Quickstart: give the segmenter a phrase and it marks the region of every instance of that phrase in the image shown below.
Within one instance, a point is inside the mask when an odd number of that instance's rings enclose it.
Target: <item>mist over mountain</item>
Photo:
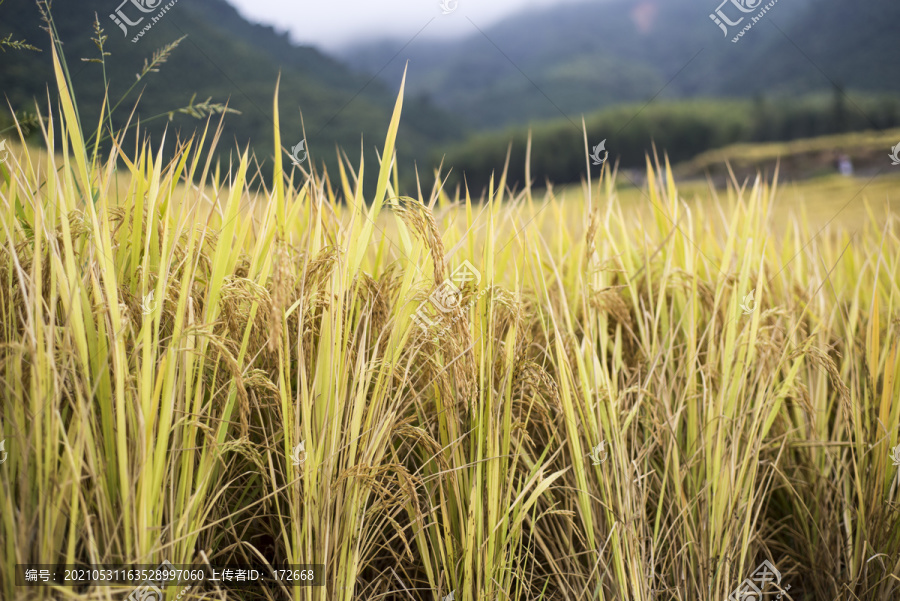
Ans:
[[[740,28],[736,27],[726,37],[709,16],[720,6],[715,0],[616,0],[570,4],[524,12],[485,29],[473,22],[472,34],[456,41],[390,40],[347,47],[337,55],[352,66],[395,85],[407,60],[410,64],[410,91],[423,95],[474,125],[492,127],[565,116],[577,122],[578,116],[617,103],[703,96],[750,97],[764,95],[775,97],[830,90],[835,86],[866,92],[900,91],[900,63],[895,59],[896,33],[900,27],[900,3],[877,0],[860,5],[832,0],[780,0],[736,44],[731,40]],[[730,3],[722,9],[736,13]]]

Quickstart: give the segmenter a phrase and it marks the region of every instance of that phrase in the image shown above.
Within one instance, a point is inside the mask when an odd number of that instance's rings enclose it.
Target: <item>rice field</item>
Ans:
[[[0,466],[0,599],[134,600],[134,586],[17,586],[18,564],[322,565],[322,586],[165,588],[162,599],[323,600],[739,600],[756,585],[766,599],[891,601],[900,597],[899,450],[900,231],[895,206],[899,190],[855,200],[850,210],[865,216],[853,233],[800,212],[775,212],[787,192],[763,178],[688,202],[665,162],[649,161],[643,211],[627,210],[607,166],[598,180],[586,179],[579,197],[508,190],[502,171],[484,198],[424,189],[416,198],[398,195],[394,148],[404,103],[402,87],[377,166],[345,159],[336,175],[291,166],[279,134],[277,90],[270,186],[245,152],[231,166],[212,162],[219,141],[215,120],[166,162],[158,146],[118,136],[104,155],[86,143],[60,61],[55,59],[59,107],[44,124],[45,149],[21,148],[0,165],[0,419],[7,458]],[[374,197],[362,195],[363,178],[378,178]]]

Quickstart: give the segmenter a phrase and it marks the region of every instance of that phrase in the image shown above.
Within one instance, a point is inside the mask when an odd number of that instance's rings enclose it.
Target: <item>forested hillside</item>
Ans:
[[[830,92],[835,85],[861,92],[900,92],[900,63],[896,59],[896,32],[900,30],[900,4],[891,0],[875,0],[860,4],[828,0],[796,0],[778,2],[757,25],[735,44],[708,17],[719,5],[715,0],[593,0],[525,11],[490,27],[476,22],[468,38],[452,41],[417,40],[403,48],[407,40],[372,42],[345,49],[340,56],[354,66],[374,74],[403,49],[379,77],[396,86],[406,61],[410,60],[411,91],[426,94],[442,107],[455,112],[475,125],[493,126],[569,116],[575,121],[580,113],[592,113],[604,107],[622,103],[704,96],[787,98],[813,92]]]
[[[114,123],[119,126],[127,119],[139,93],[141,97],[133,122],[138,121],[159,139],[164,127],[173,127],[184,136],[204,123],[178,111],[170,123],[166,114],[176,109],[203,102],[226,103],[241,114],[227,114],[223,136],[225,149],[249,145],[262,161],[273,155],[272,106],[276,83],[280,80],[281,132],[288,149],[302,140],[301,110],[305,124],[308,150],[314,161],[325,161],[333,168],[336,145],[357,155],[363,138],[367,154],[383,142],[396,92],[380,82],[354,72],[314,48],[293,46],[285,33],[247,22],[225,0],[183,0],[177,3],[136,42],[131,41],[142,25],[132,28],[127,38],[109,16],[120,3],[109,0],[52,3],[52,12],[70,67],[84,127],[95,128],[106,82],[113,105],[126,93],[156,51],[187,35],[137,87],[114,115]],[[0,54],[0,92],[17,113],[34,112],[34,103],[45,106],[47,86],[52,82],[48,36],[41,28],[40,12],[34,0],[5,0],[0,7],[0,38],[23,40],[44,51],[16,50]],[[429,145],[461,135],[461,128],[454,118],[425,100],[409,97],[405,104],[399,153],[406,161],[423,156]],[[105,66],[80,59],[98,59],[101,53],[93,41],[95,13],[105,34]],[[0,128],[9,126],[9,114],[0,117]]]

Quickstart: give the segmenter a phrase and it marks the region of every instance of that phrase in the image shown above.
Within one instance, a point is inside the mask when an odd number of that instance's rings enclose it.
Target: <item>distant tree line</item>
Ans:
[[[887,129],[900,126],[900,97],[884,95],[875,96],[847,95],[837,88],[834,93],[793,99],[757,97],[749,100],[695,100],[643,105],[626,105],[604,110],[585,119],[590,149],[605,139],[610,162],[619,161],[622,168],[644,168],[646,154],[652,154],[654,147],[674,163],[688,160],[705,151],[737,143],[783,141],[854,131]],[[465,178],[471,191],[479,191],[488,185],[492,172],[499,177],[511,143],[508,183],[523,186],[525,181],[525,159],[528,128],[522,127],[472,136],[467,142],[442,150],[446,154],[445,167],[454,169],[447,182],[451,187]],[[535,185],[541,185],[547,180],[559,184],[579,181],[585,174],[585,149],[580,123],[563,119],[532,126],[531,172]]]

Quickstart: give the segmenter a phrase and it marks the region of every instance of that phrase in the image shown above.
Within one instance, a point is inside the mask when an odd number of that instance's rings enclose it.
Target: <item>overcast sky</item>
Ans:
[[[428,24],[420,36],[432,38],[464,35],[476,31],[469,19],[481,28],[491,25],[510,14],[531,8],[566,3],[574,0],[447,0],[448,6],[456,8],[447,15],[442,14],[441,0],[317,0],[296,2],[288,0],[229,0],[249,20],[275,26],[279,31],[288,30],[295,42],[312,45],[331,50],[352,42],[391,37],[409,39]]]

